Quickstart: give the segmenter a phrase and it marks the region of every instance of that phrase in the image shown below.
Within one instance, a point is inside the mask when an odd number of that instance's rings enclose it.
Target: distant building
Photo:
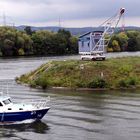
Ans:
[[[85,34],[80,36],[79,39],[79,54],[81,54],[81,58],[82,60],[86,59],[95,60],[105,60],[106,56],[105,58],[106,49],[113,34],[121,18],[124,14],[125,10],[125,8],[121,8],[118,13],[114,16],[108,19],[102,24],[98,27],[102,27],[105,29],[102,31],[99,29],[96,31],[89,32]]]
[[[103,37],[102,40],[99,45],[98,43],[101,38],[103,34],[103,31],[91,31],[93,32],[89,32],[80,36],[79,39],[79,54],[89,54],[99,51],[105,51],[103,50],[104,48],[104,41]],[[100,44],[101,48],[98,48],[98,47]]]

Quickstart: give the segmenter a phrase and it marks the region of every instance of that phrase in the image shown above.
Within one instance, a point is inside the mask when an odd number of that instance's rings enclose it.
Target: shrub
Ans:
[[[107,83],[104,79],[100,78],[95,78],[97,79],[94,79],[89,83],[88,87],[91,88],[103,88],[107,87]]]
[[[24,49],[22,48],[21,47],[18,51],[18,55],[22,56],[25,55]]]
[[[35,80],[35,84],[43,88],[44,89],[46,89],[48,86],[48,82],[46,77],[44,76],[46,75],[42,75]]]
[[[137,81],[136,78],[132,77],[131,76],[128,80],[128,84],[131,85],[136,85]]]
[[[30,87],[31,87],[35,88],[36,86],[36,85],[35,81],[31,81],[30,83]]]
[[[120,88],[121,87],[128,87],[128,85],[126,79],[123,79],[119,80],[118,84]]]
[[[121,87],[127,87],[136,85],[137,81],[136,78],[132,77],[127,77],[129,78],[126,78],[119,80],[118,84],[120,88]]]
[[[118,73],[119,71],[119,74],[128,76],[133,70],[133,67],[130,65],[124,65],[120,67]]]

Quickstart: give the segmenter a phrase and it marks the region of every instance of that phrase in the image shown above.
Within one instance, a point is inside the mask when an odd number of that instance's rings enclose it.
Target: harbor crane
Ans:
[[[106,54],[106,49],[113,34],[121,19],[125,12],[125,8],[121,8],[116,14],[108,19],[103,23],[99,26],[99,29],[101,30],[92,31],[80,36],[79,39],[79,54],[81,54],[81,59],[100,60],[104,60],[106,59],[105,52]]]

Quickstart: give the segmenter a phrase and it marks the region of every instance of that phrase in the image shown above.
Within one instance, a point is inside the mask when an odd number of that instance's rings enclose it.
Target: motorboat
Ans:
[[[1,124],[10,123],[21,122],[26,121],[30,121],[41,120],[48,111],[51,108],[47,106],[48,102],[49,100],[50,102],[50,97],[49,97],[45,100],[38,100],[24,101],[26,102],[22,101],[20,103],[12,102],[12,100],[10,96],[5,96],[1,95],[0,98],[0,122]]]

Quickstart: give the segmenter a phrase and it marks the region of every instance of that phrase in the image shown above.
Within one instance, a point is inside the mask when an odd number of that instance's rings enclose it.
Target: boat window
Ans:
[[[0,106],[3,106],[1,102],[0,101]]]
[[[12,108],[8,108],[8,110],[12,110]]]
[[[10,103],[11,101],[12,103],[11,99],[8,99]]]
[[[11,103],[10,102],[9,99],[5,100],[2,102],[6,105]]]

